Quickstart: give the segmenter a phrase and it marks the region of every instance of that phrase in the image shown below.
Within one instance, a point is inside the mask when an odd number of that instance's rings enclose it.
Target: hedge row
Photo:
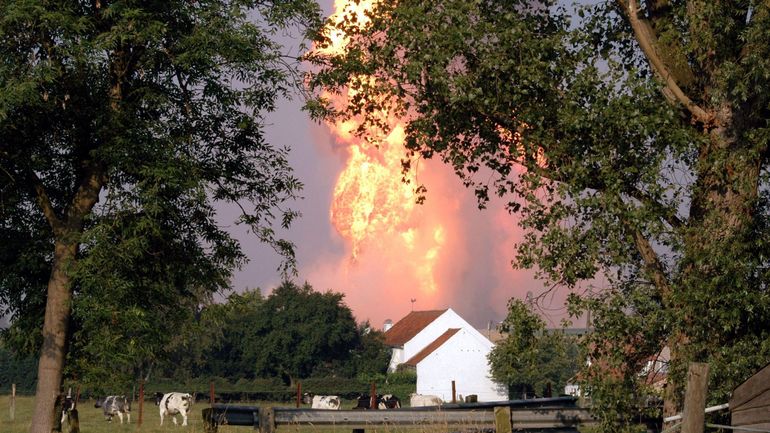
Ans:
[[[193,393],[198,401],[208,401],[210,397],[210,387],[213,383],[216,398],[219,402],[242,401],[266,401],[292,403],[296,400],[297,385],[287,386],[276,378],[250,379],[241,379],[233,381],[220,377],[200,377],[182,381],[165,378],[154,379],[145,384],[145,400],[152,400],[156,392],[163,393],[173,391]],[[299,381],[302,393],[309,392],[315,394],[337,395],[347,400],[355,400],[359,395],[370,393],[371,383],[375,383],[378,394],[393,394],[403,400],[416,390],[416,377],[415,372],[399,372],[387,375],[364,376],[357,378],[323,377],[303,379]],[[131,395],[138,399],[139,384],[135,383],[130,390],[116,389],[110,393]],[[80,390],[81,398],[87,399],[99,397],[94,391],[83,385]],[[29,390],[22,391],[17,387],[18,394],[34,393],[34,383],[32,383]],[[79,384],[75,382],[69,383],[64,386],[75,391]]]

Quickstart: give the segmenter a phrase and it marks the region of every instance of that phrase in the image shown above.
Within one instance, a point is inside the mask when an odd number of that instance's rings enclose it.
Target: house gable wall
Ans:
[[[474,394],[478,396],[478,401],[500,401],[509,399],[504,387],[497,384],[489,378],[490,374],[487,356],[490,351],[491,347],[478,339],[470,329],[462,329],[417,364],[417,393],[424,394],[437,395],[445,401],[451,401],[452,395],[452,381],[455,381],[456,393],[463,396]]]
[[[402,356],[399,363],[406,361],[415,355],[425,347],[444,333],[448,329],[455,328],[459,328],[467,331],[469,337],[473,338],[481,345],[486,345],[491,350],[493,344],[466,321],[450,308],[428,325],[410,340],[404,344]]]

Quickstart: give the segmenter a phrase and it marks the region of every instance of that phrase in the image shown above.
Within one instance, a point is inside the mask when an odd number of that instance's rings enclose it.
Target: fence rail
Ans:
[[[425,408],[409,408],[386,410],[324,410],[285,408],[260,408],[253,406],[242,406],[218,405],[202,410],[206,432],[216,432],[218,425],[250,426],[264,433],[274,433],[290,428],[295,431],[298,426],[311,426],[315,429],[365,430],[391,426],[420,428],[431,427],[448,427],[456,431],[466,430],[507,432],[518,430],[576,431],[578,425],[596,424],[595,420],[586,409],[574,407],[574,399],[538,399],[532,400],[471,404],[456,404]]]

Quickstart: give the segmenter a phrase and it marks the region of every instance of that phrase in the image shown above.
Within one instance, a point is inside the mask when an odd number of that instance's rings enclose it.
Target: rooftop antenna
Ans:
[[[410,299],[411,303],[411,311],[414,311],[414,304],[416,301],[415,297]]]

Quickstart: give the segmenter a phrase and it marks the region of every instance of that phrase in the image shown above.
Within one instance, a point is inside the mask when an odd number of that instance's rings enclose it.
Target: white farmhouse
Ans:
[[[443,401],[452,401],[452,381],[454,381],[456,394],[464,396],[477,395],[479,401],[500,401],[508,399],[506,387],[491,380],[487,356],[494,344],[451,309],[446,310],[414,311],[387,329],[385,333],[385,342],[393,349],[388,371],[393,372],[401,364],[417,370],[417,393],[439,396]]]

